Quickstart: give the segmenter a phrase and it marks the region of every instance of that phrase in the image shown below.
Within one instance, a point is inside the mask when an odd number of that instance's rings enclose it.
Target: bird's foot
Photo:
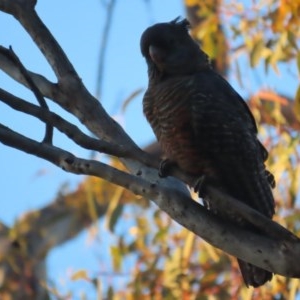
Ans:
[[[169,175],[170,171],[176,164],[175,162],[168,159],[165,159],[161,161],[160,164],[158,173],[159,177],[164,178],[162,177],[167,177]]]
[[[206,180],[207,180],[205,175],[203,175],[199,177],[196,181],[194,185],[194,190],[197,194],[198,192],[199,197],[203,198],[205,195],[205,184]]]

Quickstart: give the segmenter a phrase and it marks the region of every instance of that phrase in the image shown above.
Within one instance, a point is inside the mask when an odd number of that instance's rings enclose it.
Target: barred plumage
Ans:
[[[187,28],[187,21],[176,20],[169,23],[161,23],[148,28],[143,34],[141,40],[141,51],[148,65],[149,85],[144,97],[143,104],[144,114],[151,125],[167,159],[177,164],[185,172],[198,177],[205,175],[206,179],[232,196],[245,203],[271,218],[274,213],[274,202],[271,188],[274,184],[274,178],[271,173],[266,170],[264,163],[268,155],[267,151],[257,139],[257,129],[254,119],[245,102],[227,82],[218,74],[211,69],[206,55],[190,37]],[[245,283],[256,287],[261,285],[272,278],[271,273],[248,263],[238,260]],[[216,207],[210,202],[209,207],[221,217],[227,217]],[[245,226],[251,230],[257,230],[250,225],[242,221],[239,226]]]

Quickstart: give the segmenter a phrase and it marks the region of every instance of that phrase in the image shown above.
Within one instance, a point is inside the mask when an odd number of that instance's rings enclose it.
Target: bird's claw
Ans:
[[[200,196],[202,199],[205,194],[205,187],[204,189],[206,179],[205,175],[203,175],[199,177],[196,181],[194,185],[194,190],[197,194],[198,192],[199,198]]]
[[[161,161],[160,164],[158,172],[159,177],[164,178],[162,177],[166,177],[168,176],[171,169],[176,163],[175,163],[172,161],[168,159],[165,159]]]

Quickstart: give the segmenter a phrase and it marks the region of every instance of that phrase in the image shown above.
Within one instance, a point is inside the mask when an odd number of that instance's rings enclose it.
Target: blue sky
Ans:
[[[167,21],[184,14],[183,6],[180,0],[153,1],[131,0],[129,1],[117,1],[108,45],[103,86],[102,103],[109,113],[114,115],[123,124],[127,131],[139,145],[144,145],[151,141],[154,137],[142,114],[141,96],[129,105],[125,115],[120,116],[120,108],[123,101],[135,90],[139,88],[145,88],[147,84],[146,66],[139,50],[139,42],[140,36],[144,29],[156,22]],[[100,1],[80,1],[76,0],[52,1],[39,0],[37,7],[37,12],[63,48],[90,92],[95,93],[98,58],[103,25],[105,20],[105,12]],[[37,209],[45,205],[55,198],[58,190],[64,183],[68,183],[71,190],[83,177],[66,173],[47,162],[0,144],[1,157],[0,162],[5,174],[2,181],[1,188],[2,209],[0,213],[0,220],[8,225],[12,225],[16,219],[29,210]],[[113,272],[109,264],[108,249],[103,249],[99,243],[89,243],[87,233],[83,232],[78,238],[53,250],[48,257],[47,264],[50,279],[63,291],[73,290],[75,294],[74,299],[79,299],[80,291],[85,291],[93,299],[93,290],[90,284],[82,282],[72,282],[68,279],[73,270],[86,269],[91,271],[91,276],[103,272]],[[34,72],[41,73],[49,79],[55,81],[54,74],[41,54],[25,31],[13,17],[0,12],[0,28],[6,28],[0,31],[0,44],[6,47],[11,45],[26,67]],[[1,122],[9,127],[33,138],[39,139],[43,137],[44,127],[41,122],[13,111],[0,102]],[[15,94],[35,103],[35,99],[30,92],[7,77],[4,73],[0,71],[0,86]],[[78,155],[87,156],[87,152],[79,148],[63,136],[55,132],[54,140],[56,144]],[[102,221],[99,225],[101,239],[105,244],[114,238],[107,233]],[[48,101],[51,108],[79,125],[78,121],[64,112],[56,105]],[[112,281],[112,277],[102,277],[104,285]],[[122,283],[122,276],[114,280]]]
[[[154,22],[168,20],[184,13],[181,1],[165,1],[163,6],[160,1],[153,1],[131,0],[118,2],[115,10],[114,19],[108,46],[103,87],[102,103],[109,113],[115,116],[123,125],[136,142],[143,146],[153,139],[153,134],[142,114],[141,97],[128,106],[128,111],[124,117],[119,114],[122,102],[135,90],[139,88],[145,88],[147,84],[146,66],[139,50],[139,39],[143,30]],[[38,1],[37,11],[62,47],[75,67],[87,88],[94,94],[96,84],[97,67],[101,35],[105,17],[105,12],[99,1],[90,1],[88,5],[83,1]],[[1,163],[6,171],[6,183],[4,187],[4,198],[20,200],[12,201],[12,205],[5,214],[0,216],[3,221],[11,225],[14,218],[27,209],[35,208],[40,204],[47,203],[61,184],[70,179],[78,181],[78,176],[68,174],[42,160],[0,145],[2,154]],[[0,31],[0,43],[4,46],[12,45],[14,50],[28,69],[42,74],[51,80],[56,81],[53,73],[45,60],[24,30],[15,19],[8,15],[0,13],[0,26],[5,29]],[[39,121],[15,112],[0,102],[1,121],[13,129],[34,138],[41,139],[45,128]],[[27,90],[10,79],[1,71],[0,78],[1,86],[23,98],[35,102],[33,95]],[[77,154],[86,154],[62,136],[56,133],[54,138],[57,145],[67,148]],[[69,118],[68,114],[63,112],[52,102],[48,101],[51,108]],[[36,190],[41,191],[40,197],[36,197]],[[70,119],[79,124],[75,118]],[[42,200],[36,198],[47,198]]]
[[[142,113],[141,95],[130,103],[124,115],[120,114],[121,103],[137,88],[146,88],[147,84],[146,66],[139,49],[139,40],[142,32],[153,23],[169,21],[180,15],[184,17],[184,9],[181,0],[130,0],[128,1],[117,1],[108,45],[103,85],[102,102],[107,111],[119,120],[133,139],[142,146],[153,140],[154,136]],[[53,1],[39,0],[37,7],[38,13],[60,44],[77,70],[84,83],[91,92],[95,93],[99,50],[105,14],[101,1],[85,1],[73,0]],[[0,161],[4,176],[1,186],[2,209],[0,213],[0,219],[9,226],[26,211],[36,209],[50,202],[64,183],[69,183],[71,188],[81,181],[82,177],[69,174],[42,160],[0,144],[1,157]],[[97,245],[88,245],[85,232],[74,241],[55,249],[49,256],[48,263],[50,277],[57,282],[64,278],[70,269],[87,268],[96,273],[101,263],[101,259],[106,260],[108,253],[99,251]],[[11,16],[0,13],[0,28],[6,28],[0,31],[0,45],[7,46],[12,45],[14,50],[28,69],[42,74],[52,81],[56,79],[47,63],[22,27]],[[254,72],[248,70],[247,59],[241,62],[243,77],[245,81],[245,89],[241,90],[234,77],[230,75],[230,80],[234,87],[244,96],[260,87],[271,87],[292,97],[297,85],[296,81],[283,82],[282,77],[285,73],[278,77],[273,71],[266,78],[261,66]],[[0,102],[0,117],[2,123],[31,137],[39,139],[43,138],[44,128],[42,123],[13,111]],[[36,101],[31,93],[11,80],[0,71],[0,86],[27,100]],[[56,132],[54,142],[78,155],[86,156],[87,152],[82,150],[64,137]],[[78,121],[48,101],[52,109],[78,124]],[[88,286],[75,284],[72,289],[88,289]],[[106,229],[100,224],[103,235]]]

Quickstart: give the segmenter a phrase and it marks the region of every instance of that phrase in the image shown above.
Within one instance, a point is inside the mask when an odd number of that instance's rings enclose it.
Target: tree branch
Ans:
[[[93,150],[118,157],[133,158],[127,148],[124,149],[121,145],[114,144],[101,140],[93,138],[83,133],[78,127],[67,121],[55,113],[47,109],[42,108],[13,95],[6,91],[0,88],[0,101],[1,101],[9,106],[14,109],[33,116],[39,119],[47,124],[50,124],[56,128],[67,136],[77,144],[86,149]]]
[[[143,165],[158,167],[158,160],[141,151],[116,122],[111,119],[96,99],[84,87],[78,75],[62,50],[49,31],[39,18],[34,10],[35,1],[25,0],[12,1],[0,0],[0,8],[16,17],[31,36],[43,53],[57,76],[58,84],[54,85],[42,77],[35,75],[32,80],[41,82],[44,86],[41,91],[45,90],[51,94],[53,100],[75,116],[98,137],[107,141],[119,144],[130,153],[135,160],[127,159],[123,161],[134,175],[126,173],[99,162],[78,158],[67,151],[44,143],[40,143],[19,134],[0,124],[0,139],[4,144],[21,150],[49,161],[69,172],[76,174],[85,174],[99,177],[126,188],[135,193],[154,200],[157,205],[175,220],[213,245],[233,255],[270,271],[287,276],[300,277],[300,265],[293,263],[299,259],[300,247],[299,240],[288,233],[284,241],[262,235],[257,235],[219,219],[210,212],[187,196],[186,190],[171,178],[165,179],[158,179],[157,171]],[[270,231],[274,231],[276,237],[285,236],[283,229],[257,212],[251,216],[253,210],[240,202],[222,194],[222,203],[226,203],[226,207],[235,207],[237,213],[241,207],[251,221],[253,217],[260,218],[262,224],[270,226]],[[175,168],[172,174],[193,186],[195,179],[183,174]],[[8,72],[12,71],[7,67]],[[54,115],[49,115],[49,119]]]
[[[32,79],[24,66],[17,55],[16,55],[11,46],[8,51],[7,49],[1,46],[0,47],[0,52],[4,55],[16,65],[20,71],[29,87],[32,91],[41,107],[47,110],[49,110],[48,106],[42,94]],[[51,125],[46,123],[46,129],[44,138],[44,142],[52,143],[53,133],[53,129]]]
[[[54,99],[58,96],[60,98],[64,97],[58,87],[58,85],[51,82],[43,76],[39,74],[30,71],[26,69],[27,72],[41,92],[44,96],[50,99]],[[21,84],[27,87],[27,88],[31,88],[30,87],[21,72],[19,68],[13,63],[4,55],[0,52],[0,68],[4,72],[9,76]],[[4,48],[7,50],[9,49]]]
[[[65,109],[78,117],[81,122],[98,137],[106,139],[108,141],[114,141],[117,143],[129,148],[137,153],[142,152],[130,138],[124,132],[120,125],[113,121],[97,100],[87,91],[77,73],[65,54],[46,26],[42,22],[34,9],[35,1],[20,0],[18,1],[12,1],[0,0],[0,9],[13,15],[21,24],[29,34],[41,51],[49,63],[55,74],[58,80],[58,87],[61,93],[64,97],[60,97],[50,98]],[[72,104],[67,100],[72,98]]]
[[[43,121],[51,124],[64,133],[79,145],[85,148],[101,152],[119,157],[123,157],[132,158],[131,153],[119,146],[95,139],[88,136],[81,132],[78,127],[68,122],[56,114],[20,99],[1,89],[0,90],[0,97],[2,101],[16,110],[32,115]],[[228,201],[224,201],[224,192],[223,194],[217,191],[213,188],[208,188],[209,194],[214,201],[214,204],[226,211],[230,214],[234,214],[243,218],[253,224],[271,237],[287,239],[291,236],[294,241],[294,236],[290,234],[290,232],[273,222],[256,211],[250,209],[242,203],[233,199],[226,195]],[[277,231],[273,228],[277,226]]]
[[[210,212],[187,196],[183,193],[162,185],[158,182],[150,182],[139,176],[135,176],[121,171],[97,161],[89,160],[78,158],[66,151],[56,147],[29,139],[1,125],[0,128],[0,138],[2,142],[6,144],[47,160],[69,172],[76,174],[83,174],[95,176],[104,179],[128,189],[137,195],[141,195],[154,201],[158,206],[175,220],[213,245],[239,258],[281,275],[292,277],[300,277],[300,265],[292,263],[298,258],[300,251],[300,244],[299,240],[292,242],[289,240],[284,241],[272,239],[261,235],[258,235],[220,220]]]

